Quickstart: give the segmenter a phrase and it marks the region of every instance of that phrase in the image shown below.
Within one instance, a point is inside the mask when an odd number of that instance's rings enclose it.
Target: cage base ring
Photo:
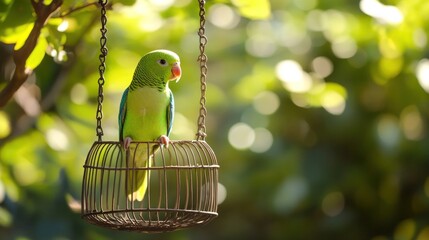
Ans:
[[[171,216],[171,219],[162,220],[158,221],[154,220],[150,221],[146,220],[131,220],[124,216],[119,217],[111,214],[98,213],[96,214],[88,214],[82,217],[92,224],[117,230],[132,231],[149,233],[165,232],[174,231],[176,230],[205,224],[206,223],[217,217],[217,213],[211,212],[187,212],[186,214],[180,217],[175,216]],[[165,214],[162,209],[155,211],[159,214]],[[172,211],[167,211],[170,213]]]

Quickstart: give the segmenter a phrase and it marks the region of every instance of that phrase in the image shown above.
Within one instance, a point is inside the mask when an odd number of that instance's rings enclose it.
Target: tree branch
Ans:
[[[33,27],[29,35],[24,44],[21,48],[14,51],[14,56],[13,56],[16,67],[13,75],[11,80],[4,89],[0,92],[0,108],[4,107],[10,99],[18,89],[26,80],[31,73],[31,69],[26,69],[25,65],[28,58],[33,51],[36,45],[42,29],[47,21],[50,17],[62,4],[64,0],[54,0],[48,5],[44,5],[42,0],[37,1],[35,0],[31,0],[32,5],[36,14],[36,19]]]
[[[67,64],[61,66],[61,70],[52,78],[56,79],[51,83],[51,87],[48,91],[44,97],[40,102],[41,111],[44,112],[50,110],[56,102],[60,95],[62,90],[66,84],[67,77],[74,64],[77,59],[72,57]],[[3,139],[0,139],[0,148],[7,142],[28,131],[32,127],[33,127],[38,117],[39,116],[29,116],[23,112],[14,119],[19,119],[19,121],[14,121],[12,124],[12,131],[10,135]],[[71,46],[70,51],[73,52],[84,42],[84,35],[92,29],[96,25],[99,18],[98,14],[95,14],[91,19],[88,24],[78,37],[77,36],[78,41],[75,46]]]
[[[75,12],[83,9],[92,5],[99,5],[99,2],[97,1],[93,1],[95,2],[90,2],[77,7],[71,8],[67,11],[63,13],[62,13],[57,17],[61,18],[65,17]]]

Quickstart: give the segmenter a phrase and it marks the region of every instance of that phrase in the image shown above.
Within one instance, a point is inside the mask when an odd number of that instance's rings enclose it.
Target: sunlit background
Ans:
[[[92,1],[65,0],[60,10],[47,23],[27,64],[34,72],[5,108],[0,109],[0,239],[274,239],[361,239],[384,240],[429,239],[429,138],[428,134],[429,104],[429,0],[356,1],[286,0],[208,0],[206,18],[208,68],[207,109],[207,141],[216,153],[220,165],[219,192],[219,217],[205,226],[164,234],[148,235],[110,230],[92,226],[80,219],[79,208],[83,164],[91,144],[96,140],[95,123],[99,53],[99,10],[93,5],[60,18],[60,14]],[[181,57],[183,76],[179,82],[170,84],[175,96],[176,112],[171,139],[195,139],[200,93],[198,56],[199,46],[197,33],[199,25],[197,0],[116,0],[108,14],[108,49],[103,116],[104,140],[118,140],[117,113],[122,92],[130,83],[135,66],[142,55],[154,49],[166,48],[177,52]],[[0,0],[0,89],[6,85],[14,69],[12,53],[24,43],[34,21],[30,2],[24,4],[19,0]]]

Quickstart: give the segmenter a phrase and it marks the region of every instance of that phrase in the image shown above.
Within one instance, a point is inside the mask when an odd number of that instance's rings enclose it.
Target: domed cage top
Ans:
[[[205,99],[207,68],[207,57],[204,52],[207,41],[205,34],[205,0],[198,0],[200,11],[200,27],[198,33],[200,40],[200,54],[198,59],[200,63],[200,77],[201,85],[200,112],[198,120],[197,140],[171,140],[167,147],[158,142],[133,142],[126,151],[119,141],[102,141],[103,130],[101,126],[105,59],[107,54],[106,41],[107,24],[106,10],[107,0],[98,0],[101,7],[101,35],[100,42],[101,48],[99,72],[100,72],[99,85],[98,107],[96,116],[97,124],[96,130],[98,139],[92,146],[85,161],[82,185],[81,210],[82,218],[93,224],[113,229],[144,232],[164,232],[206,223],[217,216],[217,198],[218,172],[219,166],[214,152],[205,141],[205,120],[206,114]],[[143,184],[146,190],[137,195],[135,189]]]

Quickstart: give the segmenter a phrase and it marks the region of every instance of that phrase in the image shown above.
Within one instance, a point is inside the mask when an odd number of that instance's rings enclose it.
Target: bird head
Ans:
[[[165,84],[171,81],[179,81],[182,73],[180,65],[180,60],[179,56],[175,53],[171,51],[167,50],[156,50],[146,54],[140,61],[139,65],[136,70],[136,72],[140,72],[148,74],[148,79],[162,79]]]

